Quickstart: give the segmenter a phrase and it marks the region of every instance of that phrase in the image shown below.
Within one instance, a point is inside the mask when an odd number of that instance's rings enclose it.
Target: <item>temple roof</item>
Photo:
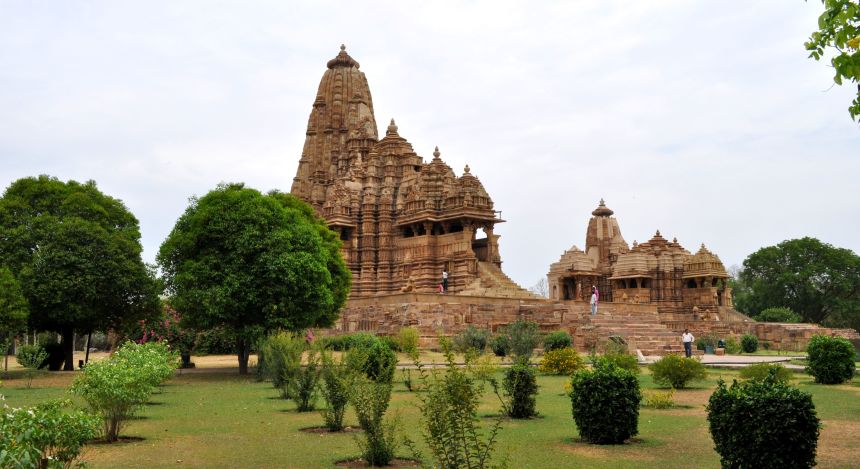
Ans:
[[[330,70],[336,67],[353,67],[358,68],[360,67],[359,63],[346,53],[346,47],[342,44],[340,47],[340,51],[337,56],[333,59],[327,62],[327,66]]]
[[[608,217],[614,214],[614,212],[606,206],[604,200],[601,198],[598,206],[592,213],[593,216],[603,216]]]
[[[713,277],[729,277],[720,258],[711,252],[702,244],[699,250],[696,254],[687,257],[684,262],[684,278],[712,276]]]

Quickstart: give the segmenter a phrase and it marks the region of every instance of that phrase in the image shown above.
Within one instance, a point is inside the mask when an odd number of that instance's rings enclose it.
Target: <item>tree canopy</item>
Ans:
[[[252,331],[282,329],[295,331],[310,327],[327,327],[333,325],[348,294],[351,278],[340,253],[340,240],[314,212],[310,206],[291,195],[274,192],[264,195],[241,184],[222,184],[201,198],[193,199],[161,247],[157,257],[172,304],[190,326],[203,329],[224,325],[236,331],[240,373],[246,373],[249,336]]]
[[[809,237],[788,240],[773,246],[763,248],[750,255],[744,262],[739,280],[745,285],[745,295],[737,298],[738,309],[754,317],[767,308],[785,307],[799,314],[804,321],[843,327],[860,327],[860,257],[848,249],[838,248]]]
[[[860,3],[856,0],[822,0],[825,10],[818,18],[818,26],[819,30],[812,33],[805,46],[810,53],[809,57],[819,60],[826,55],[832,56],[830,61],[835,73],[834,82],[841,86],[846,79],[857,84],[857,96],[850,105],[848,109],[852,119],[860,119]]]
[[[94,182],[79,183],[75,181],[63,182],[45,175],[17,180],[8,187],[0,201],[0,264],[8,266],[20,283],[30,309],[30,326],[36,329],[56,331],[62,334],[66,355],[65,370],[73,370],[72,351],[74,331],[86,332],[117,327],[156,311],[158,306],[157,285],[153,271],[143,263],[138,221],[121,202],[100,192]]]
[[[27,303],[24,297],[19,284],[8,268],[0,267],[0,345],[5,345],[7,340],[17,334],[26,330],[29,312]]]

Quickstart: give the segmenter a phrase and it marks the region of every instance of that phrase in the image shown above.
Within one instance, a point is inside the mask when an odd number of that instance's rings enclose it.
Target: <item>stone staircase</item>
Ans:
[[[626,308],[622,305],[616,305],[605,303],[598,308],[598,312],[595,316],[585,315],[582,320],[582,324],[577,331],[577,336],[582,335],[584,341],[586,335],[591,334],[602,341],[611,336],[620,336],[624,338],[630,351],[640,350],[644,355],[664,355],[672,353],[683,353],[683,346],[680,341],[680,336],[661,323],[659,314],[655,308],[649,311],[644,308]]]
[[[505,274],[502,271],[498,266],[490,262],[479,262],[477,263],[478,277],[470,283],[466,285],[464,289],[456,293],[457,295],[528,299],[542,299],[542,298],[519,286]]]

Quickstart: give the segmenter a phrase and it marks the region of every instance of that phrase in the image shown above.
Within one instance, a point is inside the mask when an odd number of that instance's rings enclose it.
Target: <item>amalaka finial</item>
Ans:
[[[593,211],[592,214],[594,216],[601,216],[608,217],[614,214],[612,210],[606,207],[603,197],[602,199],[601,197],[598,208]]]
[[[359,68],[359,63],[356,61],[346,53],[346,48],[344,44],[341,44],[340,51],[334,59],[328,61],[327,66],[330,69],[340,66],[347,67],[352,67]]]
[[[434,158],[439,158],[441,154],[437,145],[433,153]]]
[[[655,237],[661,237],[661,234],[659,229],[657,230],[656,231]]]
[[[673,241],[672,242],[676,244],[678,243],[677,238],[678,237],[673,237]]]
[[[342,45],[341,43],[340,50],[345,52],[346,47],[343,43]]]
[[[465,174],[469,174],[470,172],[470,168],[468,164],[466,164],[464,168],[464,172]]]

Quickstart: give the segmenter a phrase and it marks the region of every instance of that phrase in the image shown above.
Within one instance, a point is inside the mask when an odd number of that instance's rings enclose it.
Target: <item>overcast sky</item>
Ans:
[[[307,121],[326,62],[345,44],[369,80],[380,130],[394,117],[401,133],[428,162],[437,144],[444,160],[460,174],[465,164],[481,179],[507,223],[498,226],[504,271],[523,286],[533,285],[571,244],[583,248],[587,221],[602,196],[614,211],[627,243],[647,241],[657,229],[694,252],[703,242],[730,267],[761,247],[807,235],[860,253],[860,132],[847,113],[854,86],[832,87],[832,69],[808,58],[803,46],[823,6],[817,1],[763,1],[416,2],[156,1],[0,1],[0,188],[21,177],[48,174],[64,180],[95,180],[102,191],[123,201],[140,221],[145,260],[150,262],[192,195],[202,195],[221,182],[242,182],[261,190],[289,190],[302,149]]]

